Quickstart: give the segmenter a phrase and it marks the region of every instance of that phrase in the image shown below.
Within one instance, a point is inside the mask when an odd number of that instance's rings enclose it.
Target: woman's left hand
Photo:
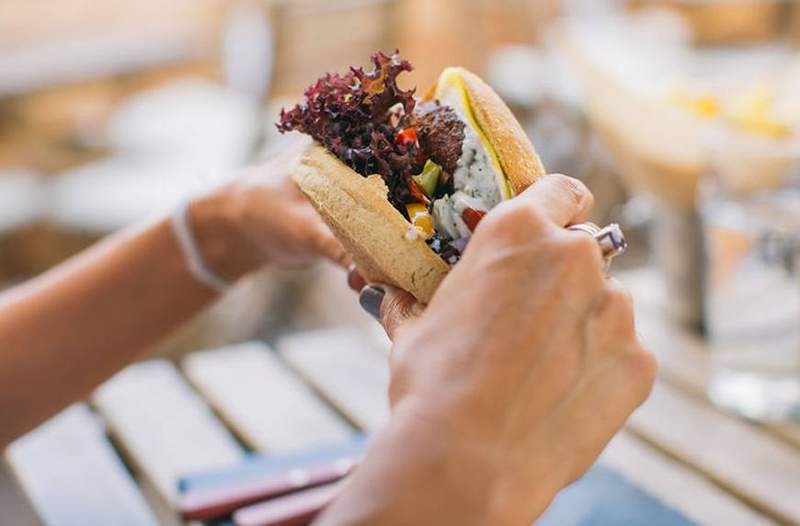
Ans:
[[[237,181],[193,203],[191,210],[192,225],[204,255],[214,270],[231,281],[265,264],[272,264],[285,269],[305,268],[321,257],[326,258],[344,267],[349,264],[349,258],[342,247],[289,176],[289,167],[307,145],[307,141],[299,140],[288,147],[277,156],[260,165],[247,169]]]

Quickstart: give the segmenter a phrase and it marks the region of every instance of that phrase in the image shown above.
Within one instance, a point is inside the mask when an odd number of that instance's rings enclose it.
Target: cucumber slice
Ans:
[[[428,198],[432,198],[437,188],[439,177],[442,171],[442,168],[431,160],[427,160],[421,173],[411,177],[414,181],[422,190]]]

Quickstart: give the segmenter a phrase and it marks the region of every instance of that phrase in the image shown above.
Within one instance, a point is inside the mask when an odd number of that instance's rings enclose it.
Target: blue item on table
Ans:
[[[623,476],[604,465],[596,464],[586,475],[562,491],[535,526],[694,526],[694,522],[682,514],[641,489]]]
[[[310,451],[304,451],[294,454],[275,456],[255,454],[249,455],[243,463],[233,467],[219,470],[188,475],[181,478],[178,483],[178,492],[185,493],[191,490],[206,489],[248,481],[294,468],[308,466],[344,457],[353,457],[360,456],[366,448],[370,437],[366,434],[361,434],[347,443],[320,447]]]
[[[562,491],[536,525],[541,526],[695,526],[694,522],[678,511],[665,504],[607,466],[596,464],[585,476]],[[180,480],[179,487],[181,492],[222,487],[256,479],[299,467],[308,467],[338,458],[361,456],[371,438],[367,435],[361,435],[346,444],[333,445],[291,455],[275,456],[252,455],[240,465],[227,469],[187,476]],[[207,524],[221,526],[231,524],[229,518]]]

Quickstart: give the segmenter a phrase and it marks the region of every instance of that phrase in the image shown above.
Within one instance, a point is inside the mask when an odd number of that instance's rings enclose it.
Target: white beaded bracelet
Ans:
[[[200,283],[221,294],[230,288],[231,284],[208,267],[200,251],[190,225],[189,214],[190,201],[184,201],[175,210],[171,216],[170,222],[174,234],[184,258],[189,273]]]

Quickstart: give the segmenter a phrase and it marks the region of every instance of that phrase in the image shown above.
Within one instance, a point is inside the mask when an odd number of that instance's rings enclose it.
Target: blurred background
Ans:
[[[49,3],[0,1],[0,283],[12,284],[40,273],[114,230],[164,211],[186,196],[225,182],[242,166],[281,148],[274,124],[278,110],[300,99],[304,88],[323,73],[366,63],[371,51],[399,49],[416,67],[403,81],[426,90],[444,66],[458,64],[480,73],[508,101],[532,138],[548,169],[582,178],[597,196],[596,222],[622,222],[632,242],[632,252],[617,264],[625,266],[655,265],[669,283],[669,313],[704,334],[737,339],[745,323],[760,345],[767,336],[789,342],[800,317],[800,296],[794,276],[796,207],[790,187],[799,157],[796,130],[800,122],[800,6],[791,1],[676,1],[442,0],[260,1],[177,0],[172,2],[55,0]],[[299,317],[338,324],[360,314],[334,308],[335,319],[325,319],[326,304],[349,303],[323,299],[345,293],[340,285],[314,299],[303,296],[310,275],[275,275],[267,270],[241,287],[164,349],[172,352],[267,334]],[[312,279],[340,281],[323,268]],[[726,308],[743,302],[754,305],[754,312]],[[789,361],[800,362],[793,349]]]
[[[461,65],[480,73],[515,111],[550,171],[566,173],[584,180],[597,196],[596,223],[621,222],[631,244],[630,252],[615,263],[616,269],[637,276],[640,294],[664,293],[662,315],[703,340],[710,357],[708,394],[721,407],[754,419],[800,419],[800,196],[797,185],[800,160],[800,2],[789,0],[316,0],[28,1],[0,0],[0,283],[7,287],[40,273],[115,230],[163,212],[183,198],[227,181],[242,167],[282,147],[274,125],[279,109],[300,99],[304,88],[325,72],[367,63],[372,51],[398,49],[416,68],[402,80],[422,93],[446,65]],[[361,313],[340,272],[322,266],[306,273],[278,273],[268,269],[251,277],[164,346],[161,353],[174,359],[187,351],[256,338],[266,340],[298,328],[355,325],[385,346],[381,330]]]
[[[723,328],[740,322],[735,313],[717,311],[767,289],[771,292],[759,300],[756,332],[794,325],[800,316],[795,279],[788,298],[784,278],[793,273],[794,227],[789,185],[798,156],[796,129],[800,121],[800,54],[800,6],[791,1],[705,1],[452,0],[252,1],[178,0],[172,2],[55,0],[49,3],[0,1],[0,283],[14,283],[43,271],[111,231],[169,208],[179,199],[232,178],[237,168],[281,147],[273,122],[279,109],[300,99],[303,89],[324,72],[367,63],[371,51],[400,49],[416,68],[402,80],[424,91],[445,65],[460,64],[483,75],[510,104],[532,138],[548,169],[582,178],[597,196],[596,222],[621,221],[634,246],[621,265],[657,265],[670,283],[669,311],[696,329],[710,334],[715,318]],[[290,294],[281,293],[297,276],[263,276],[244,286],[192,330],[190,346],[264,333],[270,317],[291,316]],[[771,266],[784,274],[753,279],[740,264],[752,249],[762,255],[754,267]],[[699,216],[705,210],[716,234],[705,244]],[[763,319],[763,303],[782,305],[774,319]],[[758,194],[771,203],[725,205]],[[714,181],[702,202],[698,201],[700,180]],[[703,276],[712,274],[716,288],[704,287]],[[758,244],[745,230],[757,228]],[[764,192],[780,192],[781,198],[763,197]],[[709,245],[723,253],[708,255]],[[758,283],[741,291],[743,282]],[[781,225],[773,225],[780,208]]]

